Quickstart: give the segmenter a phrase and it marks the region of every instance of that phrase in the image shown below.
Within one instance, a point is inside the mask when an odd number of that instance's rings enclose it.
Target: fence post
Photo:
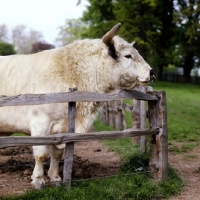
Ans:
[[[140,128],[142,129],[146,128],[146,101],[142,101],[141,99],[140,104]],[[140,136],[140,149],[142,153],[145,153],[146,151],[146,136],[142,135],[144,136]],[[141,86],[140,89],[141,92],[146,93],[146,86]]]
[[[104,124],[108,126],[116,128],[114,129],[117,130],[122,130],[126,129],[125,114],[123,101],[121,100],[113,100],[115,101],[105,102],[100,112],[100,119],[103,123]]]
[[[103,124],[108,125],[109,125],[108,112],[108,102],[104,102],[100,115],[100,118],[103,123]]]
[[[148,92],[148,94],[155,95],[158,97],[158,101],[149,101],[148,104],[148,113],[150,128],[154,129],[159,128],[159,134],[157,135],[152,135],[150,141],[150,155],[149,166],[149,170],[153,172],[153,174],[154,178],[159,180],[166,181],[168,176],[168,142],[167,121],[167,117],[166,96],[166,92],[164,91],[154,91],[152,92]]]
[[[121,100],[115,100],[113,103],[113,107],[114,107],[113,109],[115,114],[114,114],[115,130],[124,130],[126,128],[125,117],[125,111],[123,109],[123,101]]]
[[[114,106],[113,103],[114,103],[112,100],[111,102],[107,102],[107,109],[108,121],[108,125],[112,127],[115,127],[114,118],[114,108],[113,110]]]
[[[141,122],[140,117],[141,117],[140,114],[140,100],[133,99],[133,103],[132,116],[132,124],[133,122],[132,127],[135,128],[140,128],[140,120]],[[139,144],[140,142],[140,136],[136,136],[132,138],[132,144]],[[140,90],[139,87],[138,85],[138,88],[135,89],[139,91]]]
[[[67,188],[69,189],[71,186],[71,180],[72,168],[73,162],[74,146],[74,142],[69,142],[71,143],[67,143],[65,149],[64,163],[63,172],[63,181]],[[68,105],[68,132],[70,133],[74,133],[75,131],[75,124],[76,106],[76,102],[69,102]],[[77,88],[70,88],[69,91],[72,92],[77,91]]]
[[[144,101],[134,99],[133,102],[132,118],[133,120],[133,128],[142,128],[140,129],[146,128],[146,102]],[[146,136],[137,136],[132,138],[132,144],[140,144],[140,149],[142,153],[146,152]],[[137,90],[141,92],[146,93],[146,86],[138,86]]]

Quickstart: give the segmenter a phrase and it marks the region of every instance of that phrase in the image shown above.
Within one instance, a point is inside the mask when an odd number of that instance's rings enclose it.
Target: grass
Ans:
[[[191,143],[185,143],[187,144],[183,144],[179,147],[176,146],[172,144],[170,147],[170,150],[175,152],[176,153],[183,153],[188,152],[192,150],[193,150],[196,145],[197,144]]]
[[[165,82],[158,82],[153,85],[154,90],[165,90],[167,95],[167,102],[168,122],[168,126],[169,140],[173,140],[181,142],[199,141],[200,129],[199,125],[200,113],[200,94],[199,96],[200,90],[200,85],[180,84]]]
[[[149,177],[144,174],[140,175],[141,174],[127,175],[129,176],[121,175],[115,177],[104,179],[98,180],[94,180],[87,182],[78,182],[74,183],[71,189],[67,190],[63,187],[47,188],[41,191],[31,191],[19,197],[21,198],[13,197],[9,198],[10,200],[14,200],[18,199],[23,200],[53,200],[57,199],[62,200],[66,199],[83,200],[92,200],[96,199],[101,200],[116,200],[116,199],[120,200],[131,199],[139,200],[156,199],[160,199],[164,197],[169,197],[177,192],[178,185],[182,184],[180,179],[178,182],[178,178],[173,171],[170,174],[169,182],[168,180],[166,183],[158,182],[160,183],[153,183],[150,177]]]
[[[170,167],[169,172],[169,179],[165,182],[153,182],[150,173],[144,173],[147,169],[148,160],[148,156],[137,153],[135,156],[130,157],[122,166],[120,171],[117,176],[107,178],[99,179],[88,181],[77,181],[72,183],[72,188],[68,191],[64,186],[60,187],[49,187],[42,190],[34,190],[30,191],[19,197],[10,197],[4,199],[15,200],[19,199],[22,200],[53,200],[57,199],[62,200],[66,199],[83,200],[92,200],[96,199],[101,200],[123,200],[128,199],[133,200],[137,200],[158,199],[167,198],[177,193],[183,186],[182,181]]]
[[[193,155],[189,154],[190,155],[186,155],[185,154],[184,159],[197,159],[199,157],[197,155]]]
[[[53,199],[74,199],[81,200],[88,199],[86,200],[101,199],[109,200],[116,199],[128,199],[139,200],[168,198],[178,193],[183,187],[183,182],[176,174],[173,169],[169,166],[169,179],[165,182],[154,182],[150,174],[146,173],[148,166],[148,155],[139,152],[139,146],[133,146],[131,143],[131,139],[118,139],[114,140],[105,140],[103,143],[108,146],[110,151],[114,151],[118,153],[123,160],[123,164],[117,176],[108,178],[86,181],[73,182],[72,189],[67,191],[64,187],[54,188],[46,188],[41,191],[31,191],[19,197],[15,197],[5,198],[10,200],[19,199],[30,199],[50,200]],[[199,124],[200,114],[200,94],[199,96],[200,86],[196,85],[176,84],[167,82],[156,82],[152,85],[155,90],[165,90],[167,94],[168,131],[170,148],[174,148],[173,151],[177,153],[187,153],[187,157],[193,159],[196,157],[191,154],[189,154],[192,149],[200,143],[200,128]],[[114,129],[104,125],[98,120],[94,122],[95,131],[112,130]],[[127,121],[129,127],[131,127],[131,114],[125,113],[129,118]],[[173,146],[174,142],[180,143],[180,147]],[[131,104],[132,100],[126,100]]]

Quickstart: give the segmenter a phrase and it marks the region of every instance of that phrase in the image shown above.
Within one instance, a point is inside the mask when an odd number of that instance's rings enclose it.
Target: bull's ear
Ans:
[[[131,44],[131,46],[134,46],[136,43],[136,41],[133,41]]]
[[[116,60],[118,56],[117,55],[116,50],[114,45],[110,45],[108,49],[108,53],[112,58]]]
[[[115,36],[121,25],[121,23],[119,23],[115,25],[110,31],[105,34],[102,38],[103,43],[104,43],[108,46],[112,45],[112,41],[111,43],[113,37]]]

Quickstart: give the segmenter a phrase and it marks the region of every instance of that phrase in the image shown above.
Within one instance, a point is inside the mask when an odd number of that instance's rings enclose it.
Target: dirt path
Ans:
[[[31,188],[30,179],[34,165],[34,161],[32,155],[32,149],[29,147],[15,147],[13,148],[0,149],[0,197],[10,195],[17,194],[21,194]],[[96,177],[111,175],[116,173],[119,167],[119,157],[115,153],[111,152],[107,152],[107,148],[97,141],[85,143],[87,142],[80,143],[75,146],[75,152],[72,176],[74,180],[77,179],[86,179]],[[184,189],[175,197],[170,198],[170,200],[200,200],[200,147],[196,147],[192,150],[187,153],[179,153],[177,154],[172,151],[169,151],[169,162],[170,164],[184,181],[185,185]],[[45,174],[47,174],[48,166],[46,163],[45,168]],[[63,163],[61,163],[60,168],[60,174],[62,174],[62,169]],[[49,183],[49,180],[47,176],[45,176],[46,182]],[[180,145],[179,143],[174,145]],[[47,159],[47,163],[50,161]]]
[[[30,177],[32,173],[34,165],[34,160],[32,154],[32,147],[11,147],[13,148],[0,149],[0,200],[2,196],[14,195],[18,194],[19,195],[23,193],[32,188],[30,183],[31,181]],[[119,168],[119,164],[120,160],[119,156],[112,152],[107,152],[107,148],[97,141],[92,142],[84,142],[75,144],[74,160],[73,164],[72,179],[74,180],[79,179],[87,179],[97,177],[108,176],[114,174],[116,174]],[[47,184],[49,184],[49,180],[46,174],[49,167],[49,159],[44,166],[45,172],[45,180]],[[60,164],[60,175],[62,175],[63,163],[62,161]]]
[[[180,193],[180,194],[175,197],[170,198],[170,200],[200,200],[200,147],[195,147],[193,150],[186,153],[180,153],[176,154],[173,152],[169,152],[169,162],[174,169],[175,169],[177,173],[183,180],[185,185],[184,189]]]

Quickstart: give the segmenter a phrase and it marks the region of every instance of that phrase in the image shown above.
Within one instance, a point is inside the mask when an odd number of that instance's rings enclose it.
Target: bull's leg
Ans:
[[[50,167],[48,172],[48,176],[49,176],[52,182],[58,182],[62,181],[62,180],[59,174],[59,162],[62,156],[63,152],[63,150],[62,146],[60,150],[57,146],[52,145],[52,146],[49,147],[51,159]]]
[[[35,168],[34,168],[32,176],[31,175],[32,180],[32,184],[37,188],[39,188],[45,183],[44,178],[44,174],[43,163],[45,159],[49,156],[49,146],[45,146],[33,146],[33,154],[35,158]],[[49,118],[41,113],[37,112],[34,112],[32,117],[32,121],[30,122],[31,130],[31,135],[34,136],[45,136],[50,135],[50,122]]]
[[[49,150],[48,152],[48,146],[33,146],[33,151],[35,159],[35,165],[32,176],[31,175],[32,180],[32,184],[36,187],[34,188],[40,189],[43,184],[45,183],[44,178],[44,171],[43,164],[44,160],[48,157]]]

